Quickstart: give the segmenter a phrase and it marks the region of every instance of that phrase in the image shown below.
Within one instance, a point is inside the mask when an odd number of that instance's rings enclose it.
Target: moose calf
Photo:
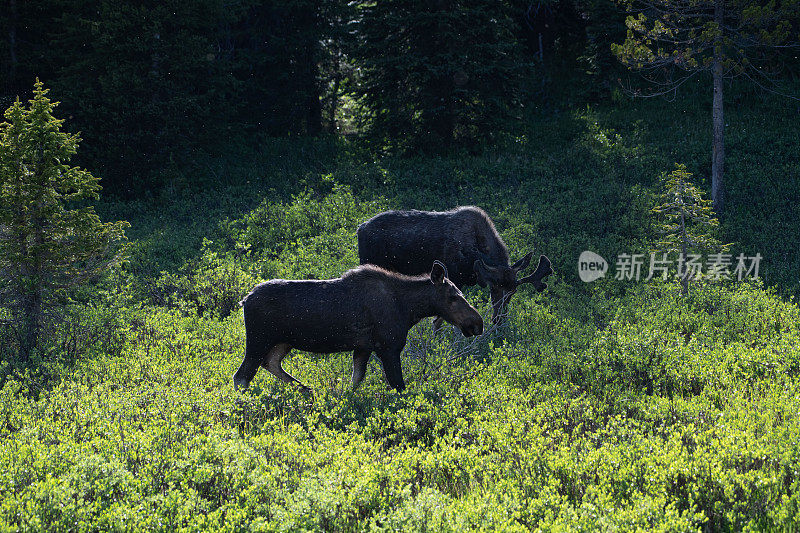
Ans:
[[[242,301],[246,332],[246,353],[243,361],[233,377],[236,389],[247,387],[261,365],[280,379],[305,386],[283,369],[281,363],[292,348],[318,353],[353,351],[353,367],[352,382],[354,389],[362,381],[371,352],[375,352],[381,361],[388,383],[399,392],[405,388],[400,359],[409,329],[424,317],[439,316],[458,327],[466,337],[483,333],[483,318],[464,298],[460,290],[447,278],[447,270],[441,262],[435,261],[429,275],[409,276],[388,271],[373,265],[360,266],[345,273],[341,278],[326,280],[272,280],[257,285]]]

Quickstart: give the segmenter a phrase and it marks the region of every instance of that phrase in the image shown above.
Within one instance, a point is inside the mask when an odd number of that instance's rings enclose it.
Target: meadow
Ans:
[[[169,186],[148,198],[121,200],[108,193],[97,209],[104,219],[130,221],[131,262],[77,300],[25,374],[5,368],[0,398],[0,531],[364,531],[635,531],[793,531],[800,522],[800,315],[795,298],[800,292],[800,206],[800,111],[794,103],[742,93],[728,111],[728,210],[721,218],[721,239],[740,251],[764,256],[759,281],[693,284],[686,297],[675,282],[623,282],[607,277],[587,285],[577,278],[577,255],[588,248],[606,257],[650,249],[657,238],[651,211],[661,175],[683,162],[705,188],[711,158],[706,99],[631,101],[579,108],[553,106],[532,112],[526,130],[480,152],[436,157],[378,157],[348,139],[276,139],[164,170]],[[294,352],[283,364],[315,391],[308,395],[261,370],[247,392],[234,392],[231,377],[244,354],[244,327],[238,301],[260,279],[334,277],[357,264],[355,227],[376,213],[389,208],[444,209],[471,203],[489,211],[515,260],[528,251],[549,255],[556,272],[544,294],[526,286],[512,298],[507,324],[468,344],[449,327],[435,335],[426,319],[412,331],[403,364],[408,387],[402,395],[388,389],[374,359],[359,390],[349,389],[350,353],[325,356]],[[467,298],[488,317],[488,291],[472,288]]]

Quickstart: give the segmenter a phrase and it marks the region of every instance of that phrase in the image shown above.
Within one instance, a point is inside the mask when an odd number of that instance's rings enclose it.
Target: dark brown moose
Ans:
[[[292,348],[318,353],[329,353],[353,350],[353,367],[352,382],[354,389],[363,379],[371,353],[375,352],[381,361],[388,383],[399,392],[405,388],[401,367],[400,354],[404,347],[409,329],[424,317],[438,316],[459,327],[465,336],[480,335],[483,331],[483,318],[464,298],[461,292],[447,277],[447,270],[441,262],[435,261],[429,275],[409,276],[387,271],[374,265],[361,266],[347,272],[340,278],[328,280],[272,280],[259,284],[242,300],[246,332],[246,356],[233,378],[236,389],[246,388],[261,365],[280,379],[305,386],[283,369],[281,363]]]
[[[487,213],[476,206],[466,206],[443,212],[419,211],[415,210],[382,212],[360,225],[357,232],[360,263],[377,265],[387,269],[409,275],[425,273],[433,260],[441,260],[449,270],[451,280],[459,289],[476,284],[490,287],[494,323],[498,323],[505,314],[509,298],[521,284],[530,283],[540,292],[548,286],[541,280],[552,273],[551,264],[546,256],[540,255],[538,266],[532,275],[517,279],[518,273],[527,267],[532,257],[532,251],[511,265],[507,248]],[[438,318],[434,325],[438,326],[442,323]]]

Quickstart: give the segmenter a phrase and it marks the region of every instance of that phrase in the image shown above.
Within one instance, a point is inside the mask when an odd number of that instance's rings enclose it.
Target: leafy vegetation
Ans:
[[[538,530],[794,531],[800,523],[800,279],[800,203],[800,132],[796,105],[729,74],[779,73],[782,86],[797,94],[797,3],[578,0],[566,2],[264,0],[126,1],[5,0],[0,11],[0,105],[25,98],[37,76],[52,86],[66,131],[36,85],[32,107],[12,106],[0,137],[0,531]],[[530,251],[549,255],[555,272],[542,294],[525,284],[512,298],[508,320],[473,339],[423,321],[412,330],[402,357],[405,393],[389,390],[374,360],[358,392],[350,390],[351,354],[292,353],[283,364],[314,391],[304,393],[261,370],[245,393],[234,392],[231,376],[243,358],[245,335],[239,301],[261,279],[334,278],[357,263],[356,226],[385,208],[447,209],[470,203],[489,211],[515,260]],[[720,253],[729,242],[732,252],[761,257],[760,280],[663,278],[578,280],[574,260],[586,249],[608,258],[704,248]],[[672,102],[628,99],[620,87],[639,87],[614,55],[635,65],[713,73],[714,95],[703,78],[684,82]],[[21,303],[32,294],[43,306],[35,340],[19,334]],[[99,253],[121,235],[127,219],[130,261],[108,269],[118,256]],[[489,319],[488,294],[476,286],[465,295]],[[720,202],[724,153],[725,211],[710,212],[703,193]],[[679,9],[648,22],[656,6]],[[633,11],[628,39],[621,5]],[[713,108],[717,129],[702,128]],[[39,255],[18,253],[31,241]]]
[[[583,248],[609,256],[619,251],[648,250],[659,236],[651,212],[661,186],[657,177],[679,160],[696,169],[705,159],[680,124],[703,114],[702,103],[659,118],[656,105],[644,103],[626,108],[591,108],[537,121],[551,135],[533,142],[524,137],[480,156],[364,159],[349,146],[306,145],[309,160],[274,157],[290,145],[270,144],[259,154],[202,163],[209,173],[230,173],[235,179],[228,187],[178,188],[149,202],[108,201],[97,206],[103,218],[130,218],[133,247],[130,269],[105,282],[89,300],[74,300],[64,328],[47,336],[41,357],[25,371],[7,371],[0,395],[0,529],[105,530],[478,530],[770,530],[795,527],[799,519],[800,310],[790,297],[792,262],[766,261],[762,273],[767,283],[695,283],[685,297],[672,281],[632,284],[605,278],[587,286],[577,280],[572,263]],[[374,361],[357,393],[349,388],[351,355],[292,354],[286,368],[316,390],[308,396],[261,371],[246,394],[234,393],[230,379],[243,354],[244,328],[235,302],[257,279],[335,276],[356,263],[355,227],[375,212],[392,207],[442,208],[465,203],[481,204],[491,213],[513,254],[530,249],[550,255],[557,273],[547,293],[522,288],[511,303],[508,326],[467,347],[450,328],[435,336],[427,320],[413,331],[403,362],[409,387],[403,395],[388,390]],[[776,237],[758,232],[764,222],[749,205],[723,219],[722,232],[733,232],[745,218],[753,225],[729,239],[756,251]],[[748,164],[772,138],[789,139],[797,131],[777,124],[734,160],[732,187],[753,187]],[[796,177],[796,144],[780,142],[777,156]],[[476,288],[466,295],[489,316],[488,295]],[[749,119],[765,114],[763,108],[740,112]],[[797,209],[773,201],[774,210]],[[764,185],[773,171],[761,169]],[[797,237],[784,232],[788,247]]]

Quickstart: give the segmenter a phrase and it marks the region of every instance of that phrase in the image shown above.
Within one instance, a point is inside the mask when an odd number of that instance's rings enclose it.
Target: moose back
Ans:
[[[531,283],[539,292],[548,287],[542,280],[552,273],[551,264],[547,256],[541,255],[534,274],[517,279],[517,275],[531,263],[532,251],[511,265],[507,248],[487,213],[476,206],[466,206],[443,212],[410,210],[406,211],[387,211],[377,215],[360,225],[357,231],[360,264],[373,264],[408,275],[416,275],[427,271],[434,260],[442,260],[450,274],[450,278],[459,289],[476,284],[490,287],[493,310],[493,322],[498,322],[505,313],[509,298],[523,283]]]

